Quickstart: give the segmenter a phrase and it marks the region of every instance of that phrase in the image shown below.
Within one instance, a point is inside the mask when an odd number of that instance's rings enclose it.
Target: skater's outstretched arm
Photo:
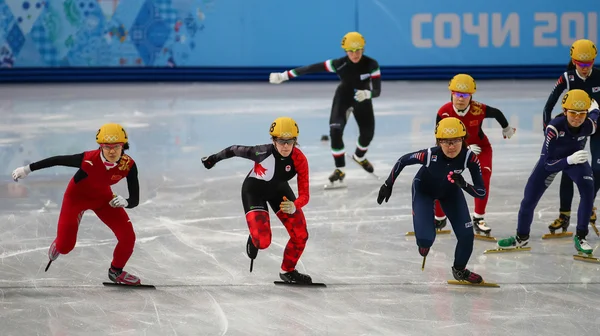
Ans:
[[[407,166],[417,164],[425,164],[428,159],[428,149],[422,150],[406,154],[399,158],[392,170],[385,183],[386,185],[390,187],[394,184],[396,179],[402,170]]]
[[[79,154],[70,155],[56,156],[50,157],[30,164],[29,167],[32,171],[43,169],[56,166],[63,166],[76,168],[80,168],[84,157],[84,152]]]
[[[308,74],[324,72],[330,72],[335,73],[338,68],[346,61],[346,57],[335,59],[331,59],[326,61],[300,67],[280,73],[271,73],[269,79],[270,83],[275,84],[279,84],[290,79],[300,76]]]
[[[485,188],[480,165],[477,155],[472,152],[469,152],[469,156],[467,164],[467,168],[469,169],[473,185],[466,183],[466,185],[463,189],[469,194],[473,197],[483,199],[485,196],[487,191]]]
[[[567,72],[560,76],[548,98],[543,110],[543,122],[545,128],[549,124],[551,119],[552,119],[551,114],[558,100],[562,94],[567,88]]]
[[[270,155],[271,155],[273,148],[273,144],[263,144],[265,145],[250,146],[234,145],[224,149],[217,153],[209,156],[202,159],[203,163],[207,169],[212,168],[217,162],[234,157],[239,157],[248,159],[256,162],[260,162]]]

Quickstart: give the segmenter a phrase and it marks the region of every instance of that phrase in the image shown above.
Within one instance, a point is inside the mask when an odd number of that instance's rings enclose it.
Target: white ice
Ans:
[[[321,188],[334,167],[328,144],[320,142],[321,135],[328,133],[329,108],[336,83],[289,83],[277,86],[266,84],[118,84],[34,85],[4,86],[0,92],[0,317],[0,335],[465,335],[597,335],[600,328],[600,265],[573,260],[574,249],[572,239],[540,240],[558,214],[558,178],[538,205],[532,229],[531,252],[488,255],[482,253],[496,244],[477,240],[468,268],[481,274],[487,281],[500,283],[500,289],[447,286],[456,240],[454,235],[438,236],[423,272],[415,241],[403,234],[412,230],[409,186],[417,167],[407,167],[398,180],[389,203],[380,206],[375,202],[380,183],[348,160],[346,190],[325,191]],[[145,283],[157,285],[157,290],[127,290],[103,287],[115,242],[112,232],[90,213],[84,216],[74,252],[62,256],[44,273],[48,247],[54,238],[62,194],[75,169],[63,167],[37,171],[17,184],[10,179],[10,172],[18,166],[53,155],[77,153],[95,148],[94,133],[104,122],[120,122],[128,129],[131,143],[130,153],[139,165],[141,188],[141,206],[129,211],[137,232],[137,247],[126,268]],[[273,242],[269,249],[260,252],[251,274],[245,248],[248,233],[240,200],[241,183],[252,164],[242,159],[226,160],[207,172],[199,159],[233,144],[253,145],[268,142],[268,125],[279,115],[293,116],[300,125],[300,143],[309,160],[311,172],[311,201],[305,209],[311,236],[297,269],[328,285],[327,289],[275,287],[288,234],[278,220],[272,220]],[[486,218],[496,238],[515,234],[516,217],[526,181],[538,157],[543,140],[541,112],[554,81],[479,81],[476,99],[502,110],[518,132],[511,140],[502,139],[500,126],[492,119],[483,126],[494,147],[494,162],[491,193]],[[382,96],[374,101],[376,112],[376,135],[367,155],[383,179],[400,155],[432,145],[436,110],[449,99],[446,82],[384,82]],[[353,153],[358,131],[352,118],[345,132],[346,150]],[[596,248],[599,240],[591,230],[588,239]],[[125,184],[118,184],[114,190],[126,194]],[[572,209],[578,204],[577,192]]]

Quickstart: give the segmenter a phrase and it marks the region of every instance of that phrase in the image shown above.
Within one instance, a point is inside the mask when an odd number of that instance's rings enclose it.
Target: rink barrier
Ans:
[[[157,68],[146,67],[116,68],[112,67],[100,68],[23,68],[1,69],[0,74],[0,83],[74,82],[196,82],[201,81],[208,82],[231,81],[268,81],[270,72],[281,72],[297,66],[283,67],[225,67],[181,68]],[[566,64],[559,65],[511,66],[457,66],[423,67],[381,66],[382,80],[447,80],[459,73],[468,73],[479,80],[484,79],[556,79],[566,68]],[[293,78],[293,81],[305,80],[316,81],[339,80],[335,74],[327,73],[320,73]]]

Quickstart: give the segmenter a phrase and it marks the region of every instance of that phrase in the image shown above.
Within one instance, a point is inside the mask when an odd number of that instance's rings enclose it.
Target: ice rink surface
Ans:
[[[327,134],[331,98],[337,83],[233,84],[91,84],[3,86],[0,92],[0,335],[331,335],[597,335],[600,328],[600,265],[573,260],[574,248],[572,239],[540,240],[558,214],[558,178],[538,205],[532,231],[531,252],[486,255],[482,253],[496,244],[477,240],[468,267],[501,288],[460,287],[448,285],[456,240],[454,235],[438,235],[423,271],[414,238],[404,236],[412,227],[409,186],[418,166],[409,167],[401,173],[389,203],[380,206],[375,202],[379,187],[401,154],[432,146],[436,110],[449,99],[446,82],[384,82],[382,96],[374,100],[377,132],[367,155],[382,178],[379,182],[347,159],[347,189],[326,191],[322,188],[334,167],[329,145],[320,141],[321,135]],[[76,169],[59,167],[34,172],[18,184],[12,181],[9,173],[16,167],[54,155],[78,153],[96,148],[94,133],[105,122],[120,122],[128,129],[131,147],[129,153],[138,163],[141,186],[141,206],[128,211],[136,228],[137,246],[126,268],[157,290],[103,288],[115,243],[113,233],[92,214],[84,215],[75,250],[59,258],[45,274],[48,247],[53,240],[63,191]],[[199,159],[233,144],[255,145],[269,142],[268,129],[273,119],[283,115],[293,116],[300,126],[300,145],[308,157],[311,173],[311,201],[305,209],[311,238],[297,268],[329,286],[325,288],[275,287],[287,234],[282,224],[272,215],[273,242],[269,249],[260,252],[251,274],[245,248],[248,233],[240,198],[241,182],[253,164],[240,158],[220,162],[211,170],[205,170]],[[539,156],[543,140],[541,111],[554,81],[478,81],[477,100],[501,109],[518,132],[511,140],[502,139],[500,126],[492,118],[484,126],[495,151],[492,184],[486,219],[498,239],[515,233],[517,213],[527,178]],[[358,130],[352,117],[344,135],[347,153],[354,152]],[[590,230],[589,243],[597,248],[599,240]],[[126,194],[126,185],[119,183],[114,190]],[[572,209],[578,204],[577,192]]]

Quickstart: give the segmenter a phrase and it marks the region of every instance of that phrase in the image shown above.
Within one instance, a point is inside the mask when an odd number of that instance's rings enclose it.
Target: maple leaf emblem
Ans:
[[[263,167],[260,163],[255,163],[254,168],[253,167],[254,172],[257,176],[262,177],[264,176],[267,170],[267,169]]]

